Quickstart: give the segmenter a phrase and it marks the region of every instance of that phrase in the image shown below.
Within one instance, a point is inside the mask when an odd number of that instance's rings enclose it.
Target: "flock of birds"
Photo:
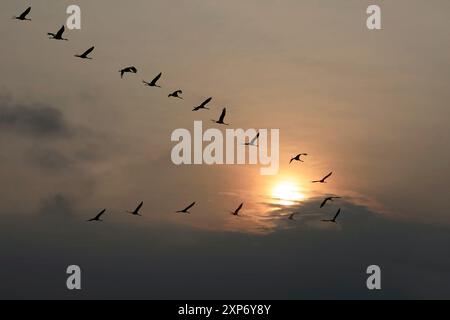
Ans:
[[[48,32],[49,39],[64,41],[68,41],[68,39],[63,37],[64,35],[65,29],[64,25],[55,33]],[[143,80],[144,86],[161,88],[158,82],[162,76],[162,73],[160,73],[149,82]],[[137,68],[133,66],[129,66],[119,70],[120,76],[123,80],[124,75],[128,73],[136,74],[138,72]],[[31,11],[31,7],[28,7],[24,12],[17,16],[14,16],[13,19],[24,21],[32,21],[28,17]],[[191,111],[210,110],[207,106],[211,101],[213,97],[209,97]],[[81,54],[76,54],[75,57],[83,59],[92,59],[89,55],[94,51],[95,47],[93,46]],[[230,125],[224,122],[226,114],[226,108],[223,108],[218,120],[211,119],[214,123],[224,125]],[[137,207],[132,211],[127,211],[127,213],[136,216],[141,216],[140,210],[142,209],[144,203],[142,200]],[[107,209],[103,209],[94,217],[86,221],[93,222],[103,221],[101,218],[105,213]],[[175,98],[182,99],[183,90],[178,89],[168,95],[169,98]],[[301,158],[308,155],[307,153],[300,153],[290,159],[289,165],[294,161],[305,162]],[[190,214],[190,209],[195,206],[196,202],[193,202],[183,209],[175,212],[177,213],[186,214]],[[324,199],[320,205],[321,209],[330,201],[341,198],[342,197],[331,196]],[[320,221],[327,222],[336,223],[341,211],[340,207],[332,219],[325,219]],[[240,216],[240,212],[244,205],[242,202],[235,210],[229,212],[234,216]],[[257,146],[257,141],[259,137],[259,132],[257,135],[251,140],[244,145],[253,146]],[[333,174],[331,172],[321,179],[312,181],[312,183],[326,183],[326,180]],[[294,216],[299,213],[295,212],[288,216],[288,220],[294,220]]]

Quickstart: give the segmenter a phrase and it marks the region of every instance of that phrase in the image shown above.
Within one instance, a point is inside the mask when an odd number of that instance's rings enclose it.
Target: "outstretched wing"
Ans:
[[[223,122],[224,119],[226,114],[226,108],[223,108],[222,112],[219,119],[219,122]]]
[[[173,93],[176,95],[182,94],[182,90],[177,90]]]
[[[243,205],[243,203],[241,203],[237,209],[235,211],[236,214],[242,209]]]
[[[191,204],[182,211],[187,211],[195,205],[195,202],[194,202]]]
[[[95,47],[94,46],[90,48],[84,52],[81,56],[86,57],[93,51]]]
[[[19,19],[25,19],[28,14],[30,13],[31,9],[31,7],[28,7],[19,17]]]
[[[141,202],[135,210],[135,212],[137,212],[142,208],[143,204],[143,202]]]
[[[258,132],[256,136],[251,140],[250,144],[254,144],[257,140],[259,137],[260,133]]]
[[[94,221],[99,220],[100,217],[105,213],[106,209],[104,209],[98,213],[95,217],[87,221]]]
[[[160,73],[152,80],[151,85],[155,85],[160,78],[161,78],[162,74],[163,73]]]
[[[210,97],[207,99],[202,103],[201,104],[201,105],[199,106],[204,107],[212,100],[212,97]]]
[[[322,180],[324,181],[325,180],[331,176],[333,172],[330,172],[329,174],[325,176]]]
[[[326,204],[329,199],[330,198],[325,198],[321,204],[320,207],[321,208]]]
[[[57,38],[61,38],[64,32],[65,32],[65,29],[64,24],[59,30],[55,36]]]
[[[341,211],[341,209],[339,208],[333,219],[333,221],[335,221],[339,215]]]

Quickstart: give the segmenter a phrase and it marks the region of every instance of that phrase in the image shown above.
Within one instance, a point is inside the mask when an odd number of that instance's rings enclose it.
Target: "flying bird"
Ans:
[[[298,212],[293,212],[295,213],[291,213],[288,217],[289,220],[295,220],[294,217],[297,213]]]
[[[324,199],[320,206],[320,208],[323,208],[328,201],[333,201],[333,199],[339,199],[342,197],[336,197],[332,196],[334,197],[328,197]]]
[[[300,153],[302,154],[297,154],[295,157],[291,158],[289,164],[293,161],[295,160],[297,161],[304,162],[301,158],[302,156],[306,156],[309,154],[305,153]]]
[[[259,131],[256,136],[249,142],[244,143],[244,145],[251,146],[258,146],[255,144],[258,139],[260,135]]]
[[[194,206],[196,202],[194,202],[189,205],[189,206],[182,210],[178,211],[175,212],[177,213],[188,213],[188,214],[191,212],[187,211]]]
[[[184,98],[179,95],[183,93],[182,90],[177,90],[175,91],[174,92],[169,94],[168,97],[172,97],[182,99]]]
[[[207,99],[198,106],[193,109],[192,111],[197,111],[201,109],[205,109],[209,110],[210,109],[205,106],[212,100],[212,97],[210,97]]]
[[[217,120],[212,120],[210,121],[217,123],[217,124],[230,125],[228,124],[223,122],[226,114],[226,108],[223,108],[222,112],[219,118],[219,120],[215,121]]]
[[[331,176],[333,172],[330,172],[330,173],[320,180],[317,180],[311,182],[313,183],[326,183],[326,182],[325,180]]]
[[[27,15],[31,12],[31,7],[28,7],[25,11],[18,16],[14,16],[13,19],[24,21],[31,21],[31,19],[27,18],[26,19]]]
[[[341,211],[340,207],[337,212],[333,218],[334,219],[327,219],[321,221],[323,222],[329,222],[336,223],[336,220],[339,215]]]
[[[131,67],[127,67],[120,70],[119,71],[120,75],[121,73],[121,78],[123,78],[124,74],[127,73],[132,73],[136,74],[138,71],[136,67],[132,66]]]
[[[244,203],[241,203],[236,210],[231,212],[231,214],[235,216],[239,216],[239,212],[242,208]]]
[[[103,221],[103,220],[99,218],[105,213],[106,209],[103,209],[102,211],[97,214],[94,218],[87,220],[88,222],[97,221]]]
[[[133,215],[141,216],[141,213],[140,215],[139,211],[142,207],[143,206],[143,202],[139,202],[141,203],[132,211],[126,211],[129,213]]]
[[[64,32],[65,32],[65,29],[64,24],[58,31],[56,34],[52,33],[47,33],[50,37],[49,39],[59,40],[63,40],[68,41],[68,39],[62,37]]]
[[[92,58],[87,56],[93,51],[95,47],[94,46],[90,48],[80,55],[76,55],[74,56],[82,59],[92,59]]]
[[[143,81],[143,82],[146,86],[153,87],[157,87],[161,88],[159,87],[161,86],[157,85],[157,81],[161,78],[162,74],[163,73],[160,73],[150,82]]]

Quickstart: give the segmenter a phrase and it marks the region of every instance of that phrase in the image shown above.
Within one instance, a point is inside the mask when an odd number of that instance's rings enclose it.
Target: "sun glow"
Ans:
[[[272,197],[278,204],[285,205],[292,205],[299,201],[305,199],[305,194],[301,193],[298,185],[292,182],[286,181],[282,181],[275,185],[272,191]]]

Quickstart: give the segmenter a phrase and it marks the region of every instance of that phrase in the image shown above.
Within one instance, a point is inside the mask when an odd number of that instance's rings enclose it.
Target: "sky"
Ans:
[[[450,244],[449,186],[450,140],[448,83],[450,79],[448,1],[289,1],[207,1],[203,0],[155,1],[21,1],[3,0],[0,5],[0,37],[2,45],[0,92],[0,245],[2,249],[0,298],[101,298],[176,299],[201,298],[307,299],[311,298],[408,299],[450,298],[450,260],[445,250]],[[193,121],[202,120],[205,128],[221,128],[209,121],[226,106],[230,128],[280,129],[280,170],[276,176],[262,176],[257,165],[174,165],[170,160],[172,131],[178,128],[193,130]],[[82,29],[66,31],[69,42],[49,40],[45,33],[56,32],[67,19],[66,8],[73,3],[81,6]],[[65,268],[70,264],[81,265],[84,287],[79,293],[65,289]],[[373,263],[382,269],[382,291],[366,290],[366,268]],[[366,9],[369,4],[381,5],[383,30],[368,31]],[[10,19],[32,5],[31,23]],[[213,97],[210,111],[190,111],[207,97]],[[142,80],[149,81],[161,71],[160,89],[144,87]],[[94,45],[93,60],[84,61],[73,57]],[[134,64],[139,72],[121,79],[118,70]],[[104,207],[107,211],[103,223],[85,223]],[[339,207],[342,212],[337,225],[320,222],[331,218]],[[144,201],[141,218],[125,214]],[[196,201],[190,216],[173,213]],[[182,88],[184,100],[167,98],[169,92]],[[303,162],[289,163],[290,158],[300,152],[308,153]],[[343,197],[319,208],[322,198],[332,195]],[[334,171],[326,185],[310,183]],[[242,217],[228,214],[243,202]],[[293,212],[298,212],[293,221],[286,219]]]

